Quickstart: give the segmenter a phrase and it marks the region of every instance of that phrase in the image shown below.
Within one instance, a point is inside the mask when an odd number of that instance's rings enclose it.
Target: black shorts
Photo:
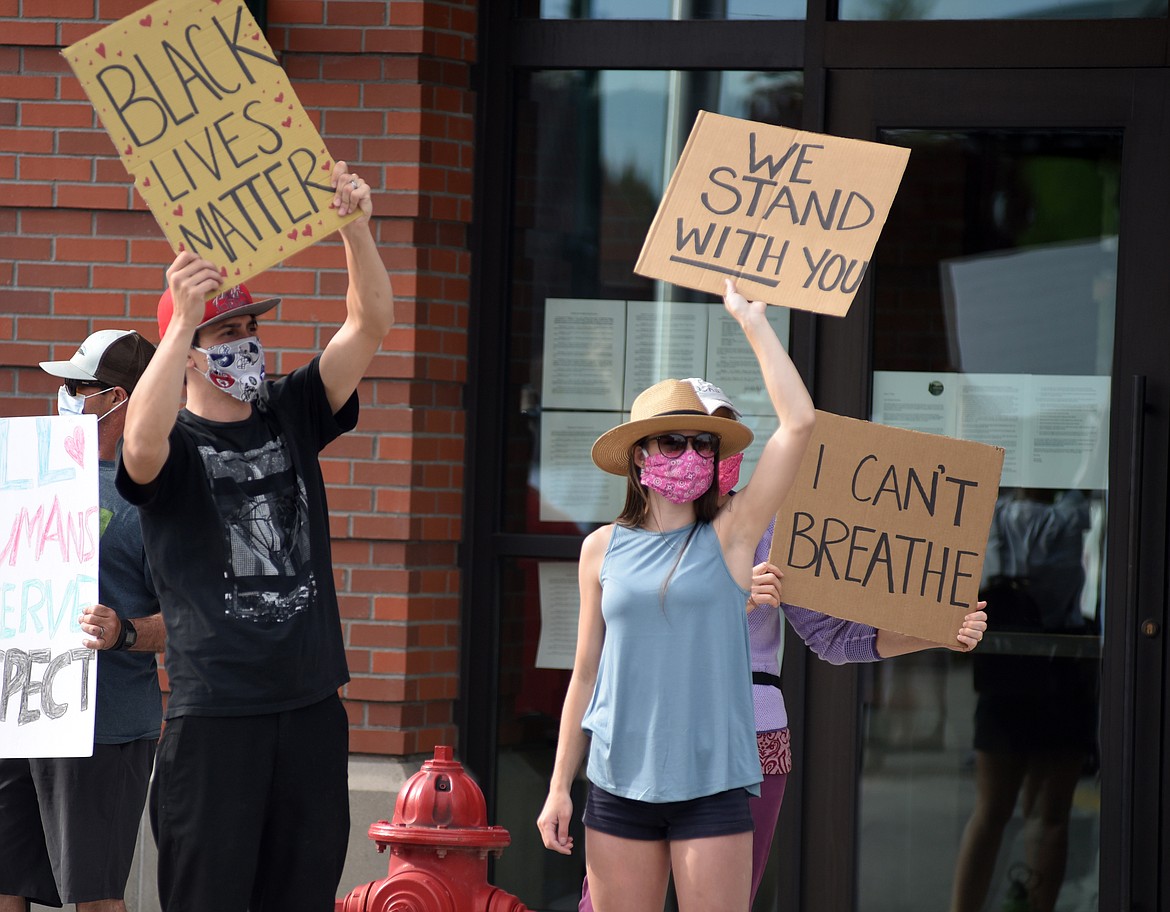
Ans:
[[[122,898],[132,864],[155,751],[155,740],[144,739],[117,745],[96,744],[92,757],[70,758],[0,759],[0,846],[4,846],[4,863],[0,865],[0,894],[22,896],[50,906]]]
[[[749,806],[749,792],[741,788],[683,801],[654,803],[616,796],[594,785],[590,785],[583,818],[586,827],[614,836],[645,841],[672,841],[729,835],[753,831],[753,822]]]

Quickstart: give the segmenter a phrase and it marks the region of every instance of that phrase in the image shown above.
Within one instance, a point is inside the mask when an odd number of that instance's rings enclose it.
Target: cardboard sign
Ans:
[[[341,219],[329,205],[335,193],[329,182],[334,163],[257,24],[240,0],[160,0],[63,50],[64,54],[114,142],[123,163],[175,251],[190,250],[218,265],[229,286],[240,283],[320,240],[360,213],[354,212]]]
[[[999,488],[1004,452],[1000,447],[889,427],[818,411],[815,433],[788,498],[778,513],[770,560],[783,570],[783,598],[786,603],[951,645],[965,614],[975,610],[986,547]]]
[[[97,667],[94,651],[83,646],[79,620],[83,607],[98,603],[99,496],[96,416],[73,416],[0,419],[0,757],[76,757],[92,755]]]
[[[794,130],[700,111],[635,265],[635,273],[722,296],[726,277],[735,277],[739,291],[747,298],[837,316],[845,315],[863,278],[908,160],[909,149]]]

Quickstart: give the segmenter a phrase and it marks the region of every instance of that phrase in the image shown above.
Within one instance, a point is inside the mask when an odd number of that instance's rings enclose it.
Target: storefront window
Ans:
[[[859,912],[1006,909],[1096,909],[1101,788],[1097,730],[1100,657],[1103,649],[1104,536],[1115,313],[1122,137],[1113,132],[885,131],[881,140],[911,147],[910,163],[874,260],[873,421],[1004,446],[1004,466],[979,595],[988,601],[989,635],[972,656],[934,649],[867,668],[859,828]]]
[[[838,17],[842,20],[962,20],[985,19],[1096,19],[1159,18],[1167,16],[1168,0],[840,0]]]
[[[504,526],[510,532],[581,535],[618,514],[624,490],[620,479],[592,469],[588,449],[597,435],[618,422],[638,391],[664,378],[706,375],[723,335],[725,315],[713,297],[635,275],[633,268],[660,199],[699,109],[775,124],[799,124],[802,80],[794,73],[611,71],[555,71],[530,74],[519,100],[513,238],[508,448]],[[787,337],[787,311],[772,313],[782,339]]]

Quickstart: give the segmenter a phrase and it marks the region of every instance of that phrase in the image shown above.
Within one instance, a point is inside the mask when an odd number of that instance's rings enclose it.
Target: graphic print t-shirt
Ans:
[[[358,406],[355,394],[336,415],[331,413],[315,360],[283,379],[266,384],[266,393],[246,421],[224,423],[205,420],[183,410],[170,437],[170,455],[159,477],[148,486],[137,486],[119,465],[118,486],[127,499],[140,505],[144,538],[168,633],[166,660],[172,689],[166,715],[242,715],[282,711],[318,702],[348,680],[332,571],[325,494],[318,461],[319,450],[356,424]]]

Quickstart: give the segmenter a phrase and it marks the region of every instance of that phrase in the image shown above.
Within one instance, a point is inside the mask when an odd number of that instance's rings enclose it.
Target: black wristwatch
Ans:
[[[119,637],[112,648],[116,650],[128,650],[136,643],[137,637],[137,630],[129,619],[123,618],[121,621],[121,629]]]

